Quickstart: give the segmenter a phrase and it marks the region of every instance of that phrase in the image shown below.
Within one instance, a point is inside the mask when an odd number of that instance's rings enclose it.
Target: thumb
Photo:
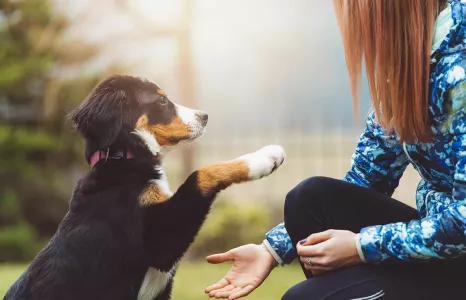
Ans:
[[[206,257],[207,262],[211,263],[212,264],[217,264],[232,260],[235,259],[230,251],[227,252],[218,254],[211,255]]]

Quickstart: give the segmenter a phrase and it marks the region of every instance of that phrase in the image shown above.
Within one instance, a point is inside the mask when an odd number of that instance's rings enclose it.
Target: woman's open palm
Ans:
[[[233,261],[233,266],[219,282],[206,288],[206,292],[210,297],[221,298],[227,298],[231,300],[240,298],[245,296],[261,285],[270,273],[273,268],[274,262],[273,256],[261,245],[250,244],[235,248],[225,253],[211,255],[207,257],[207,262],[215,264],[222,263],[228,261]]]

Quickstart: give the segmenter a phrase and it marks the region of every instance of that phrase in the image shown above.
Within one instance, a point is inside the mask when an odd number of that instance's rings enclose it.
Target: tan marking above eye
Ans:
[[[211,195],[212,193],[216,193],[226,188],[232,184],[244,182],[249,180],[249,167],[245,161],[237,160],[239,161],[233,161],[220,163],[209,166],[202,168],[198,171],[198,179],[197,184],[200,192],[204,195]]]
[[[145,114],[141,116],[138,120],[136,124],[136,129],[142,129],[147,128],[149,121],[147,115],[146,116]]]
[[[165,92],[161,89],[157,89],[157,93],[163,96],[167,96]]]
[[[170,196],[164,193],[160,187],[156,184],[155,183],[151,183],[145,188],[140,197],[140,203],[142,206],[146,206],[160,203],[164,202],[170,198]]]

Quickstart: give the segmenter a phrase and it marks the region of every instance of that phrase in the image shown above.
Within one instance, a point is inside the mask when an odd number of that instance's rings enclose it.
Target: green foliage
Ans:
[[[58,224],[68,209],[68,201],[76,176],[82,168],[82,145],[72,133],[70,124],[66,123],[68,114],[72,108],[82,101],[96,81],[96,76],[76,74],[71,82],[63,79],[60,72],[65,70],[71,65],[83,65],[97,52],[82,41],[63,39],[68,29],[67,20],[53,11],[52,1],[46,0],[22,1],[0,0],[0,174],[0,261],[13,260],[29,260],[36,254],[38,247],[54,233]]]
[[[0,126],[0,152],[5,159],[0,161],[0,171],[1,169],[0,179],[2,174],[7,174],[10,176],[15,173],[26,179],[31,179],[40,176],[41,171],[35,163],[40,161],[51,152],[55,152],[55,147],[57,144],[57,138],[47,132],[35,129],[30,129],[26,127],[12,126]]]
[[[203,258],[205,255],[227,250],[244,244],[259,243],[263,241],[265,233],[269,230],[273,223],[271,216],[271,211],[260,204],[248,203],[243,202],[239,204],[235,204],[227,201],[223,201],[215,204],[208,218],[191,248],[188,255],[192,258]]]
[[[0,219],[6,224],[15,222],[16,218],[20,213],[20,208],[19,201],[16,194],[14,190],[5,188],[0,195]]]
[[[0,262],[19,261],[26,261],[34,257],[41,248],[43,244],[38,240],[35,231],[30,224],[22,222],[11,227],[7,227],[0,231],[0,253],[3,253],[0,257]]]
[[[0,89],[2,93],[9,101],[13,101],[21,103],[30,103],[39,99],[42,94],[40,90],[44,88],[47,78],[46,74],[51,66],[57,61],[57,55],[52,51],[53,43],[48,43],[44,40],[51,34],[59,34],[63,27],[64,22],[55,18],[51,11],[50,2],[45,0],[39,1],[18,1],[0,0],[0,14],[2,17],[0,23],[0,63]]]

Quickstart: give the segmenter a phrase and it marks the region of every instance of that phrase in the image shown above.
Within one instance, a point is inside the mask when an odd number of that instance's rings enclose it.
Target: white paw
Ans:
[[[240,160],[244,160],[248,164],[249,170],[249,180],[256,180],[269,175],[273,172],[284,162],[285,158],[285,151],[281,146],[277,145],[270,145],[264,147],[256,152],[244,155],[238,158]]]

